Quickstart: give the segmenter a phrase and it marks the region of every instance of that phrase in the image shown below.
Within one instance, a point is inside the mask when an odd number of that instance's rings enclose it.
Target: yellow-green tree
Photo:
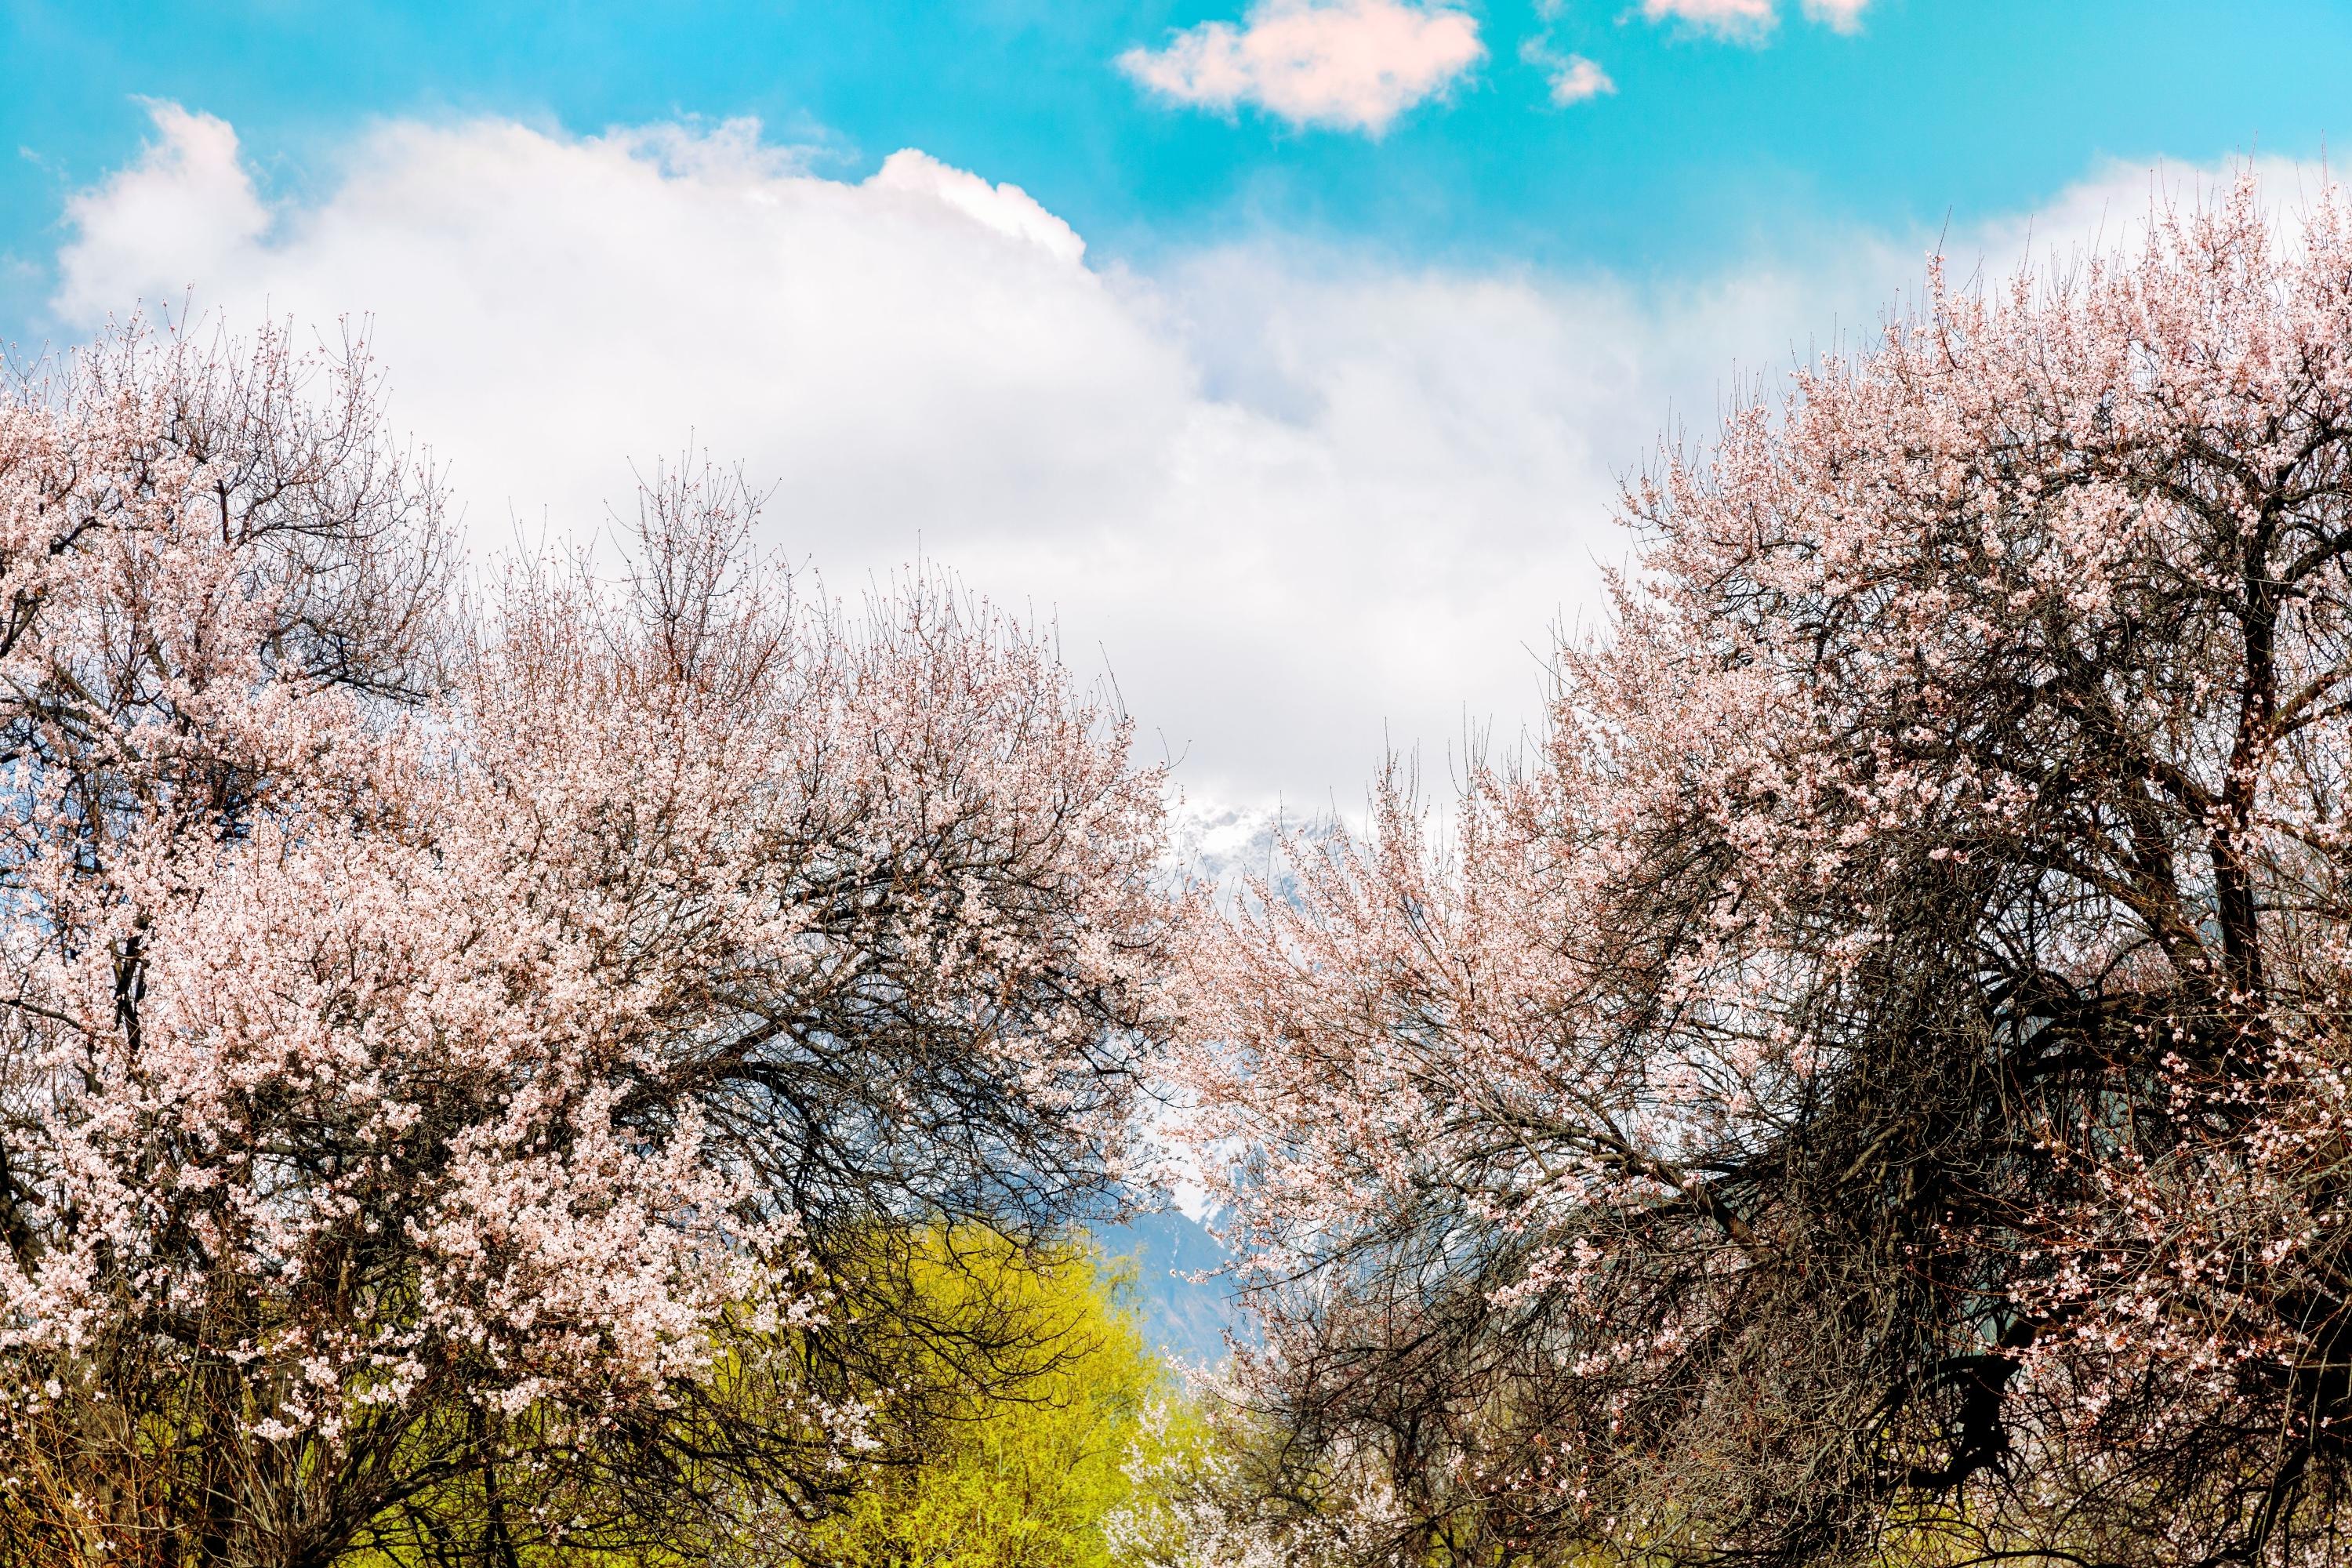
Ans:
[[[944,1316],[986,1315],[995,1322],[993,1342],[1006,1346],[987,1366],[950,1364],[932,1347],[909,1342],[908,1376],[931,1389],[961,1384],[970,1393],[940,1415],[935,1400],[914,1446],[886,1394],[877,1407],[884,1452],[921,1448],[900,1462],[878,1466],[839,1511],[810,1530],[802,1551],[809,1563],[842,1568],[1107,1568],[1113,1563],[1103,1522],[1128,1497],[1127,1460],[1147,1405],[1167,1376],[1145,1346],[1121,1296],[1122,1277],[1093,1251],[1073,1248],[1055,1257],[1024,1253],[992,1237],[940,1233],[928,1239],[915,1268],[922,1292]]]

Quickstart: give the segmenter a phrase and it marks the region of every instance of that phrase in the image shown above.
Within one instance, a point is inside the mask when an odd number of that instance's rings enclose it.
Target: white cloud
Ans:
[[[847,592],[922,552],[1003,601],[1055,616],[1075,661],[1110,668],[1146,734],[1183,753],[1189,787],[1216,796],[1352,804],[1386,742],[1442,752],[1471,722],[1496,721],[1507,738],[1536,710],[1549,625],[1590,605],[1597,564],[1623,548],[1607,516],[1617,468],[1640,460],[1676,386],[1707,387],[1733,345],[1784,349],[1749,328],[1791,313],[1726,289],[1667,307],[1611,281],[1378,268],[1263,244],[1191,254],[1145,277],[1088,263],[1077,237],[1026,195],[904,152],[862,184],[809,174],[738,126],[563,138],[502,121],[383,124],[354,144],[313,199],[265,211],[217,122],[164,113],[148,156],[77,202],[56,306],[70,327],[183,294],[236,321],[268,312],[310,324],[368,314],[398,421],[446,458],[479,550],[512,542],[511,516],[560,532],[593,531],[642,466],[694,440],[775,489],[769,536]]]
[[[877,192],[895,192],[948,207],[1004,236],[1037,246],[1056,259],[1075,265],[1084,258],[1085,243],[1066,223],[1045,210],[1019,187],[1006,183],[992,185],[976,175],[941,163],[915,149],[903,149],[886,159],[866,187]]]
[[[1671,417],[1703,436],[1736,375],[1776,372],[1843,331],[1870,330],[1891,289],[1916,282],[1927,237],[1824,234],[1816,250],[1685,289],[1639,289],[1609,278],[1377,266],[1272,241],[1181,255],[1146,276],[1090,261],[1077,235],[1032,196],[906,151],[858,184],[817,177],[741,125],[562,137],[500,121],[384,124],[354,143],[313,198],[271,209],[257,197],[226,125],[161,107],[152,152],[73,205],[56,308],[76,331],[134,305],[194,301],[236,322],[268,312],[321,326],[367,312],[397,422],[446,458],[478,551],[511,544],[514,531],[593,533],[633,475],[692,439],[774,492],[766,537],[848,594],[921,553],[1007,605],[1055,617],[1073,663],[1112,671],[1148,742],[1186,754],[1179,777],[1197,799],[1353,807],[1385,744],[1422,748],[1434,780],[1466,727],[1492,723],[1504,742],[1540,711],[1540,657],[1557,621],[1592,623],[1598,568],[1627,547],[1610,516],[1616,476],[1641,464]],[[1952,240],[1956,277],[1981,252],[1996,268],[2145,212],[2149,177],[2112,173],[2047,211]]]
[[[265,212],[217,122],[166,113],[145,159],[77,201],[56,307],[71,328],[183,295],[236,321],[266,312],[311,324],[364,313],[393,384],[394,418],[446,460],[478,550],[511,542],[510,525],[588,532],[643,466],[694,440],[775,489],[770,536],[848,592],[923,552],[1004,602],[1055,616],[1075,661],[1110,667],[1148,734],[1183,753],[1192,787],[1213,794],[1353,799],[1388,738],[1442,748],[1469,712],[1514,726],[1534,709],[1538,648],[1559,607],[1588,597],[1595,557],[1610,552],[1610,466],[1634,455],[1656,397],[1619,402],[1633,361],[1630,300],[1517,279],[1381,272],[1246,246],[1192,256],[1149,279],[1088,264],[1077,236],[1028,196],[906,151],[862,184],[819,178],[763,150],[743,126],[562,138],[503,121],[384,124],[356,142],[314,199]]]
[[[1380,134],[1404,110],[1445,91],[1485,56],[1475,18],[1438,0],[1257,0],[1242,26],[1213,21],[1177,33],[1158,51],[1136,47],[1119,57],[1120,68],[1154,93],[1180,103],[1230,112],[1241,104],[1252,104],[1295,125],[1314,125]]]
[[[1615,82],[1598,63],[1580,54],[1559,52],[1550,46],[1548,36],[1528,38],[1520,49],[1521,59],[1545,72],[1551,100],[1555,106],[1566,107],[1616,91]]]

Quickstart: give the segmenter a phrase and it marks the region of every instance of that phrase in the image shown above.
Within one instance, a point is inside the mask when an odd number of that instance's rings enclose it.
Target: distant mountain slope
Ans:
[[[1228,1257],[1205,1226],[1175,1210],[1141,1215],[1129,1224],[1099,1229],[1095,1236],[1107,1259],[1130,1259],[1134,1271],[1133,1298],[1146,1341],[1164,1356],[1187,1363],[1213,1364],[1224,1360],[1226,1331],[1249,1341],[1228,1282],[1219,1278],[1194,1284],[1187,1276],[1218,1268]]]

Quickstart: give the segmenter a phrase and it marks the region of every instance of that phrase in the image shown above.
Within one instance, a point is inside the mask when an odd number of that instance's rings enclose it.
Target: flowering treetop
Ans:
[[[1926,308],[1862,352],[1801,369],[1783,401],[1738,408],[1706,451],[1671,450],[1624,498],[1645,550],[1600,645],[1567,650],[1551,731],[1526,766],[1479,765],[1443,847],[1392,778],[1367,837],[1303,848],[1295,902],[1266,896],[1193,928],[1185,1067],[1196,1142],[1219,1163],[1272,1323],[1260,1391],[1317,1452],[1378,1453],[1412,1530],[1671,1560],[1853,1561],[1948,1531],[1954,1552],[2063,1551],[2087,1562],[2284,1560],[2340,1482],[2352,1285],[2336,1237],[2352,860],[2342,812],[2352,721],[2352,217],[2331,194],[2283,235],[2246,184],[2208,209],[2158,213],[2139,252],[1972,292],[1931,271]]]
[[[404,1521],[517,1540],[645,1530],[648,1512],[751,1490],[806,1500],[862,1440],[851,1378],[806,1374],[856,1357],[850,1321],[877,1286],[835,1277],[877,1229],[941,1216],[1034,1231],[1104,1187],[1151,1020],[1160,779],[1129,765],[1125,722],[1078,695],[1044,640],[925,580],[855,619],[803,600],[748,552],[749,501],[709,479],[657,484],[622,580],[573,562],[520,566],[476,610],[446,593],[439,505],[429,477],[384,443],[363,360],[307,361],[274,339],[241,356],[131,331],[0,403],[0,700],[12,808],[0,822],[8,920],[0,944],[0,1429],[13,1481],[0,1520],[18,1541],[89,1554],[320,1563]]]

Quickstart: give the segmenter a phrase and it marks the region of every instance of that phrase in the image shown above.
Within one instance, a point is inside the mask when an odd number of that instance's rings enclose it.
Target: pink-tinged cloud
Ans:
[[[1475,18],[1447,5],[1390,0],[1258,0],[1240,26],[1214,21],[1177,32],[1160,50],[1130,49],[1118,60],[1121,69],[1150,91],[1174,102],[1228,112],[1247,103],[1292,123],[1381,134],[1403,111],[1443,92],[1486,56]]]
[[[269,227],[269,215],[240,159],[238,138],[228,122],[160,100],[146,106],[160,136],[131,166],[114,174],[100,192],[85,192],[68,200],[65,217],[73,235],[59,258],[68,287],[61,303],[81,318],[96,322],[111,310],[128,309],[142,288],[151,305],[169,310],[187,289],[217,274],[231,258],[259,239]]]
[[[1552,48],[1545,37],[1529,38],[1520,48],[1521,58],[1543,71],[1549,83],[1550,100],[1555,106],[1566,107],[1616,91],[1615,82],[1597,62],[1579,54],[1563,54]]]
[[[1769,31],[1777,22],[1776,0],[1642,0],[1641,14],[1650,21],[1677,20],[1697,29],[1729,37],[1757,37]]]

